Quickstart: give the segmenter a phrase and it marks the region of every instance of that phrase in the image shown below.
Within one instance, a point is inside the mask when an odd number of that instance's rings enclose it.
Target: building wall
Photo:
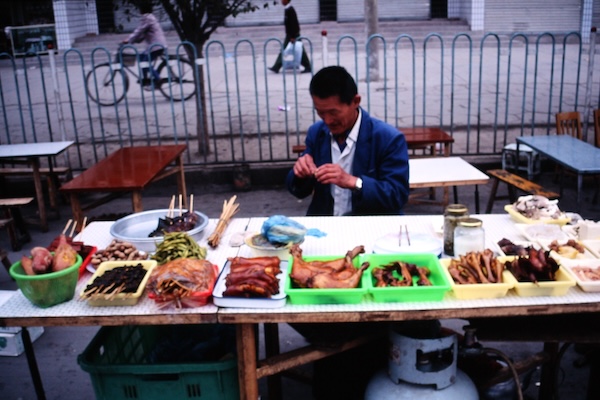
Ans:
[[[269,1],[269,8],[261,8],[254,12],[246,13],[241,14],[235,17],[230,16],[226,20],[225,25],[230,27],[239,26],[274,25],[283,25],[284,8],[278,1],[276,5]],[[319,0],[297,0],[292,3],[296,11],[300,25],[305,24],[314,24],[320,22],[319,15]],[[253,0],[252,3],[260,7],[266,2],[263,0]],[[280,32],[274,32],[274,36],[281,36]]]
[[[527,32],[531,33],[579,31],[581,27],[583,0],[485,0],[485,31],[501,33],[510,32]]]
[[[69,49],[73,44],[76,38],[92,34],[98,34],[97,14],[95,0],[82,1],[64,0],[53,0],[53,7],[58,50]]]
[[[426,19],[430,18],[430,0],[378,0],[378,14],[380,20],[409,19],[413,20]],[[364,21],[364,0],[337,0],[337,14],[339,22]]]

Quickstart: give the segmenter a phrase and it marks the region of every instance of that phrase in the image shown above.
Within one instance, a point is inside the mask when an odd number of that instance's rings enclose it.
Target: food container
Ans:
[[[464,255],[470,252],[481,252],[485,250],[485,232],[482,226],[482,220],[475,218],[464,218],[459,220],[454,231],[454,255],[457,256]]]
[[[515,209],[512,204],[507,204],[504,208],[507,213],[518,223],[529,224],[548,224],[565,225],[571,221],[570,217],[563,213],[560,218],[548,218],[532,219],[525,216]]]
[[[361,280],[357,288],[335,288],[331,289],[303,288],[296,287],[289,275],[293,268],[293,258],[290,257],[289,261],[288,272],[285,276],[285,291],[288,296],[289,302],[293,304],[356,304],[361,302],[367,293],[367,288],[369,276],[366,270],[363,272]],[[345,257],[342,255],[336,256],[319,256],[303,257],[305,261],[321,260],[326,261]],[[358,268],[360,266],[358,257],[353,258],[353,265]]]
[[[558,225],[554,224],[545,224],[541,223],[539,224],[515,224],[515,226],[522,234],[526,239],[533,242],[537,242],[547,240],[551,241],[554,240],[566,240],[571,237]]]
[[[576,241],[579,246],[585,250],[581,254],[574,246],[567,245],[568,240],[557,240],[558,247],[558,251],[549,249],[553,241],[547,240],[540,240],[539,242],[543,249],[550,252],[550,256],[558,260],[573,259],[591,259],[596,258],[594,254],[589,251],[584,245],[581,241]]]
[[[450,284],[441,267],[440,261],[436,255],[430,253],[420,254],[417,253],[413,254],[372,254],[359,256],[360,263],[367,261],[371,264],[365,273],[368,277],[367,282],[367,286],[368,292],[372,295],[374,302],[397,302],[420,301],[441,301],[446,293],[450,290]],[[419,278],[413,277],[413,286],[399,287],[375,287],[376,280],[372,274],[374,269],[391,263],[396,261],[400,261],[428,268],[430,272],[428,278],[433,286],[417,286],[416,282]]]
[[[561,260],[561,268],[564,268],[575,280],[577,284],[583,291],[590,292],[600,292],[600,259],[587,259],[585,260]],[[597,276],[598,280],[594,280],[589,278],[584,278],[583,274],[576,272],[576,269],[580,269],[580,268],[593,270]]]
[[[290,255],[289,250],[295,244],[291,242],[286,244],[274,244],[269,242],[261,233],[256,233],[248,236],[244,239],[244,243],[249,247],[250,247],[254,256],[276,256],[283,260],[287,260]]]
[[[222,296],[227,287],[225,283],[226,278],[230,271],[231,262],[229,260],[225,265],[218,278],[213,290],[213,303],[217,306],[221,307],[246,308],[276,308],[283,307],[286,303],[287,296],[284,287],[283,281],[287,273],[287,261],[282,261],[280,264],[281,273],[277,275],[279,282],[279,293],[268,298],[261,298],[257,297],[253,298],[234,297]]]
[[[460,204],[451,204],[446,207],[444,214],[443,233],[444,242],[443,246],[445,254],[450,255],[454,255],[454,231],[457,225],[457,222],[461,219],[469,216],[467,206]]]
[[[77,254],[75,264],[67,268],[60,271],[36,275],[27,275],[22,268],[21,261],[14,263],[10,268],[9,272],[12,278],[16,281],[17,285],[25,297],[35,305],[44,308],[59,304],[70,300],[73,298],[79,274],[79,268],[82,262],[81,256]]]
[[[575,279],[561,267],[556,272],[556,281],[540,281],[535,283],[531,282],[518,282],[516,278],[507,270],[508,277],[514,284],[513,288],[516,294],[523,297],[544,296],[561,296],[566,294],[570,288],[576,285]]]
[[[597,258],[600,258],[600,240],[582,240],[583,245]]]
[[[129,242],[135,245],[138,250],[149,252],[153,252],[157,244],[163,241],[164,236],[159,236],[149,237],[149,234],[157,228],[160,218],[164,219],[170,211],[169,209],[156,209],[132,214],[118,220],[110,227],[110,234],[115,238]],[[208,224],[209,219],[206,215],[195,210],[194,212],[198,218],[195,228],[186,232],[197,241],[202,237],[202,233]],[[175,210],[175,216],[179,215],[179,210]],[[182,213],[187,212],[187,210],[182,210]]]
[[[395,254],[416,253],[420,254],[427,253],[435,255],[437,257],[441,257],[443,245],[441,241],[433,236],[420,233],[415,233],[410,235],[410,244],[405,234],[402,234],[402,240],[400,241],[400,233],[390,233],[379,238],[374,242],[373,252],[377,254]]]
[[[103,275],[106,271],[125,266],[134,266],[141,264],[146,271],[146,273],[142,279],[135,292],[122,293],[118,293],[113,296],[101,294],[88,296],[88,304],[91,306],[129,306],[137,304],[146,286],[152,270],[158,263],[154,260],[147,260],[143,261],[137,260],[132,260],[128,261],[109,261],[101,263],[87,283],[86,286],[91,284],[98,277]],[[84,294],[86,287],[84,287],[79,295],[83,298],[87,298]]]
[[[514,286],[515,280],[511,273],[505,270],[503,273],[503,282],[495,283],[460,284],[455,283],[454,280],[448,271],[451,260],[450,258],[445,258],[440,260],[443,272],[445,273],[451,288],[450,294],[459,299],[478,299],[497,298],[506,296],[509,290]],[[507,261],[514,259],[514,257],[497,257],[498,261],[503,264]]]

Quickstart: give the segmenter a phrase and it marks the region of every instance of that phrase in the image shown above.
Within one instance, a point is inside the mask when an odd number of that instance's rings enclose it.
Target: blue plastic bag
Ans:
[[[301,243],[306,235],[320,237],[325,236],[325,233],[317,229],[308,229],[299,223],[282,215],[275,215],[268,218],[263,224],[261,229],[261,233],[270,243]]]

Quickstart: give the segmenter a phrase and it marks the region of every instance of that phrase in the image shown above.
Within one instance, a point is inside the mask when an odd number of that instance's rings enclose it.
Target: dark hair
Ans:
[[[339,96],[340,101],[345,104],[350,104],[354,98],[358,93],[356,83],[350,74],[342,66],[330,66],[322,69],[315,74],[311,81],[309,89],[311,95],[323,99],[335,96]]]
[[[150,0],[145,0],[141,2],[138,7],[141,14],[145,14],[152,13],[153,9],[153,2]]]

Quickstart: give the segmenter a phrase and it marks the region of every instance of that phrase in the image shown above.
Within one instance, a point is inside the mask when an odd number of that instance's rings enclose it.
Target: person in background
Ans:
[[[361,100],[354,78],[341,66],[330,66],[322,69],[313,76],[309,88],[315,109],[322,120],[312,125],[308,130],[305,142],[306,148],[287,175],[286,186],[293,195],[302,199],[312,194],[312,199],[306,215],[353,215],[400,214],[409,196],[409,172],[407,143],[403,134],[396,128],[371,116],[359,106]]]
[[[295,10],[291,4],[291,0],[281,0],[281,3],[284,7],[284,23],[286,35],[283,45],[284,50],[289,42],[294,43],[300,35],[300,27],[297,15]],[[311,63],[303,46],[301,64],[304,68],[303,73],[308,73],[312,72]],[[282,56],[280,52],[273,66],[269,68],[272,72],[278,73],[282,66]]]
[[[135,30],[129,36],[129,37],[121,42],[123,45],[144,42],[148,45],[147,49],[140,55],[140,61],[152,61],[161,55],[167,47],[167,41],[163,30],[158,20],[152,13],[153,9],[152,1],[148,0],[139,5],[139,9],[141,16],[139,24]],[[151,82],[151,78],[158,80],[158,73],[152,68],[152,75],[149,79],[148,74],[151,68],[142,68],[143,76],[141,83],[148,86]]]

